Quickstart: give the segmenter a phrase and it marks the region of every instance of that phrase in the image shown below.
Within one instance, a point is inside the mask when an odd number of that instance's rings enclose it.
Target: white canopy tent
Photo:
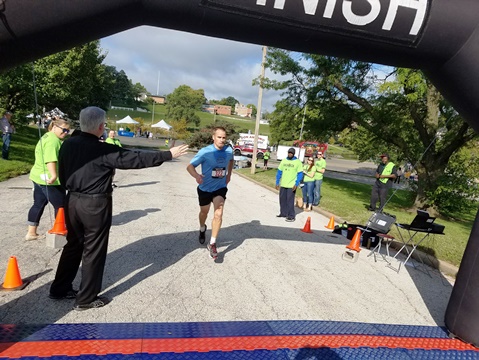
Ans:
[[[138,124],[140,123],[136,121],[128,115],[124,118],[115,122],[118,124]]]
[[[167,124],[163,119],[159,121],[159,122],[152,125],[151,126],[151,127],[160,128],[164,129],[169,130],[173,127],[172,126],[168,124]]]

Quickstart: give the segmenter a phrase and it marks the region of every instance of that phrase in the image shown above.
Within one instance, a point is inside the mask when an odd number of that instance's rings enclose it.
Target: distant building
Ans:
[[[213,114],[216,112],[217,115],[231,115],[231,106],[221,105],[205,104],[202,106],[202,110],[209,113]]]
[[[202,111],[211,113],[212,115],[214,112],[214,105],[210,104],[206,104],[202,105]]]
[[[146,100],[148,96],[147,94],[142,92],[143,93],[140,93],[138,97],[135,98],[136,101],[144,101]]]
[[[156,104],[165,104],[166,102],[166,98],[163,96],[154,95],[150,95],[150,97],[154,100]]]
[[[235,115],[237,115],[243,117],[247,117],[251,118],[253,109],[248,107],[245,105],[238,103],[235,106]]]
[[[231,115],[231,106],[223,105],[214,105],[214,110],[215,110],[217,115]]]

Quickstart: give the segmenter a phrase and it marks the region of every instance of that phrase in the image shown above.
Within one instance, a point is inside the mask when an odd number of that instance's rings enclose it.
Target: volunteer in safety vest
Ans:
[[[295,221],[295,216],[294,203],[296,190],[300,183],[303,177],[303,170],[301,161],[295,157],[295,149],[291,147],[288,151],[288,156],[281,161],[278,167],[276,178],[276,190],[279,190],[280,213],[276,216],[280,218],[285,217],[287,222],[291,222]]]
[[[263,169],[265,170],[269,169],[267,168],[268,164],[268,161],[270,157],[270,151],[268,150],[267,149],[264,153],[263,157],[264,163]]]
[[[389,156],[387,153],[383,153],[380,157],[381,157],[382,163],[378,167],[376,171],[376,180],[373,186],[372,191],[370,203],[368,210],[372,211],[376,211],[376,206],[378,199],[380,204],[379,210],[382,211],[387,200],[388,193],[396,176],[396,172],[397,170],[395,164],[389,161]]]

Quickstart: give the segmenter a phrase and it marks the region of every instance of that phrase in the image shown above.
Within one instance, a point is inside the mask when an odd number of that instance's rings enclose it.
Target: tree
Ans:
[[[253,104],[249,104],[248,103],[247,108],[251,108],[252,110],[252,117],[256,117],[257,111],[257,109],[255,105]]]
[[[139,83],[133,84],[128,78],[124,71],[117,71],[115,67],[102,64],[106,56],[100,47],[99,41],[95,41],[52,55],[36,61],[35,63],[19,66],[3,74],[0,78],[0,107],[14,111],[17,124],[29,113],[36,112],[35,96],[38,100],[39,111],[45,107],[48,111],[56,106],[72,118],[76,118],[83,107],[93,105],[106,109],[112,100],[120,101],[121,105],[128,104],[135,106],[138,102],[134,99],[142,92],[147,90]],[[36,95],[34,92],[33,79],[35,79]]]
[[[192,123],[199,127],[200,122],[200,118],[196,115],[196,111],[200,111],[205,102],[204,89],[194,90],[186,85],[181,85],[172,92],[171,94],[167,95],[166,116],[172,120],[184,120],[188,123]]]
[[[183,119],[178,121],[176,120],[172,121],[171,124],[172,128],[169,130],[169,134],[171,138],[176,139],[185,139],[189,136],[189,132],[187,128],[187,125],[186,120]]]
[[[264,87],[284,90],[288,107],[292,109],[307,106],[304,129],[312,136],[319,138],[328,138],[348,128],[349,144],[357,151],[361,160],[376,158],[380,152],[388,151],[396,162],[406,161],[415,164],[419,177],[415,206],[421,208],[438,207],[442,206],[430,195],[436,192],[438,179],[445,173],[450,158],[464,146],[477,137],[472,129],[445,100],[421,71],[408,69],[393,69],[383,82],[374,75],[375,68],[373,64],[333,57],[306,54],[298,55],[282,50],[270,48],[266,65],[275,73],[283,75],[288,74],[290,78],[284,81],[265,80]],[[281,121],[278,117],[271,124],[273,133],[281,134],[286,129],[282,122],[292,122],[291,118],[283,117]],[[284,114],[284,104],[281,104],[280,111]],[[297,121],[293,121],[292,128],[297,127]],[[295,114],[290,110],[289,115]]]
[[[292,103],[287,98],[277,102],[275,105],[275,110],[269,115],[271,138],[271,143],[278,144],[283,141],[291,141],[299,138],[299,131],[301,124],[301,120],[297,118],[301,113],[301,109],[296,104]]]
[[[213,143],[212,136],[212,132],[214,128],[218,126],[225,128],[228,140],[234,144],[239,137],[238,131],[237,133],[236,129],[237,127],[231,123],[222,121],[216,121],[218,122],[208,124],[206,127],[196,132],[189,138],[187,142],[190,148],[195,148],[199,149],[204,147]]]
[[[111,93],[112,86],[108,71],[102,63],[106,55],[101,52],[98,41],[94,41],[78,47],[49,56],[39,60],[35,63],[35,70],[37,82],[37,88],[38,102],[47,109],[57,107],[73,118],[78,116],[81,109],[87,106],[98,106],[107,109]]]
[[[26,122],[25,115],[35,111],[35,106],[33,80],[33,64],[25,64],[12,69],[4,73],[0,77],[0,110],[4,111],[7,110],[14,112],[14,117],[13,119],[15,124],[21,124]]]
[[[146,88],[140,83],[137,82],[131,86],[131,93],[134,99],[136,99],[140,98],[141,94],[147,94],[148,92]]]
[[[239,104],[239,101],[232,96],[228,96],[227,98],[222,98],[224,99],[220,100],[219,104],[229,106],[231,107],[231,114],[234,114],[235,112],[235,107],[238,102]]]

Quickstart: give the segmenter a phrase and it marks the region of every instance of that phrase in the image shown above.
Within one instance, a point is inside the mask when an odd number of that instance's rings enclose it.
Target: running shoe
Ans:
[[[286,220],[288,222],[294,222],[295,220],[295,218],[289,217],[287,217]]]
[[[207,244],[207,248],[209,252],[209,254],[212,259],[216,259],[218,255],[217,251],[216,244]]]
[[[206,224],[205,226],[205,230],[203,233],[200,229],[199,236],[199,242],[200,244],[204,244],[205,242],[205,236],[207,228]]]

